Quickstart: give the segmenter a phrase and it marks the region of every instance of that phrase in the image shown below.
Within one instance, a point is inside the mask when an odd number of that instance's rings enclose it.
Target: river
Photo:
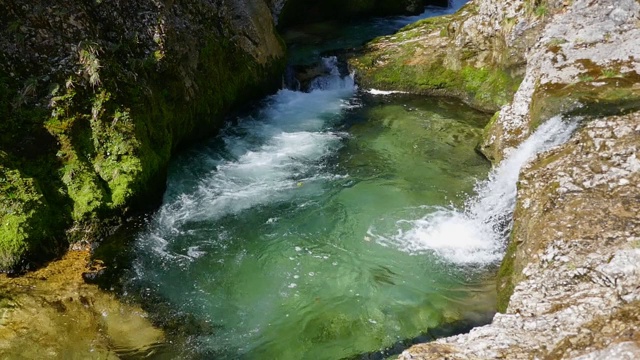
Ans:
[[[536,152],[562,140],[571,128],[557,119],[492,172],[489,163],[474,151],[489,116],[453,100],[358,90],[352,75],[340,74],[335,56],[321,59],[326,74],[312,82],[308,93],[284,89],[263,100],[254,111],[232,120],[216,137],[190,148],[172,160],[164,203],[134,235],[131,260],[122,276],[122,297],[141,302],[152,317],[167,329],[169,341],[156,349],[156,358],[259,359],[304,359],[383,358],[396,353],[415,339],[423,340],[489,319],[495,308],[493,276],[503,252],[515,196],[517,176],[521,165]],[[395,18],[370,22],[372,32],[390,31],[416,18]],[[326,43],[314,48],[300,42],[291,58],[306,59],[328,49]],[[344,33],[367,33],[359,23]]]

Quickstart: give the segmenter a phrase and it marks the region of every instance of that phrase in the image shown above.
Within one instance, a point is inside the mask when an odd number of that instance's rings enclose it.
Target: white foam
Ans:
[[[401,94],[405,94],[408,92],[402,91],[387,91],[383,90],[375,89],[372,88],[365,91],[373,95],[382,95]]]
[[[569,122],[563,120],[559,115],[546,122],[497,167],[491,171],[487,180],[480,182],[476,187],[476,195],[467,201],[463,210],[448,208],[433,208],[431,213],[419,220],[402,220],[397,223],[397,233],[392,235],[379,234],[373,227],[369,229],[369,235],[385,246],[392,246],[413,254],[431,252],[448,261],[462,265],[471,264],[489,264],[499,260],[502,256],[506,239],[511,228],[511,220],[516,198],[517,190],[516,186],[520,170],[525,163],[538,153],[567,141],[577,126],[577,120]]]
[[[154,251],[166,257],[175,257],[166,250],[176,236],[182,234],[183,225],[189,222],[218,219],[259,205],[286,200],[296,193],[288,190],[299,188],[308,192],[306,184],[318,179],[334,176],[322,170],[322,160],[337,150],[346,134],[329,130],[331,123],[347,105],[347,100],[352,97],[356,89],[352,76],[341,77],[337,69],[337,61],[335,57],[323,59],[329,75],[323,77],[312,86],[312,91],[307,93],[282,90],[268,99],[265,105],[256,115],[239,120],[237,125],[224,130],[221,135],[226,152],[205,153],[201,156],[214,168],[199,180],[187,193],[169,195],[165,203],[154,217],[148,233],[142,235],[139,243],[143,246],[151,246]],[[194,248],[188,250],[188,257],[197,257],[200,253]]]

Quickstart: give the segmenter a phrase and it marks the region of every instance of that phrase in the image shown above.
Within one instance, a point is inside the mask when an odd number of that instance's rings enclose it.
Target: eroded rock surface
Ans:
[[[621,107],[637,108],[640,98],[640,3],[632,0],[609,0],[599,1],[577,0],[559,10],[548,13],[549,20],[534,46],[524,52],[527,61],[526,74],[511,103],[502,108],[496,121],[489,126],[484,140],[480,147],[484,154],[494,161],[498,162],[529,135],[542,121],[560,112],[575,110],[581,106],[589,108],[583,111],[598,111],[614,113]]]
[[[418,345],[404,352],[399,359],[488,359],[492,358],[525,359],[535,358],[634,359],[640,357],[640,224],[640,111],[627,115],[599,118],[589,122],[573,136],[567,144],[539,156],[522,171],[511,249],[502,267],[509,265],[511,277],[503,278],[500,290],[509,299],[505,314],[495,314],[492,324],[473,329],[470,333],[439,340],[433,343]],[[515,285],[512,296],[509,291],[510,284]]]

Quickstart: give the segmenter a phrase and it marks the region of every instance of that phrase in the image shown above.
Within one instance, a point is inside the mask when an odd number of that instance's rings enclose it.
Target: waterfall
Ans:
[[[491,172],[486,180],[479,182],[476,186],[476,195],[466,201],[463,209],[435,207],[430,209],[430,213],[421,219],[413,220],[401,220],[397,222],[397,233],[390,236],[377,233],[374,227],[370,228],[369,235],[375,238],[382,245],[396,247],[404,251],[415,254],[431,252],[448,261],[462,265],[469,264],[488,264],[496,262],[502,257],[507,237],[511,229],[512,217],[515,206],[517,191],[516,185],[521,168],[537,154],[567,141],[577,126],[578,121],[566,121],[560,115],[550,119],[542,125],[525,141],[497,166]]]

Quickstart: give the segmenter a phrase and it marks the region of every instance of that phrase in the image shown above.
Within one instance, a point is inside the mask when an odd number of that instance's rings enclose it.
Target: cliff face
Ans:
[[[503,159],[544,121],[559,114],[582,121],[582,126],[565,145],[537,157],[521,173],[511,239],[498,276],[499,312],[490,325],[477,328],[469,333],[413,347],[401,355],[401,359],[575,358],[588,359],[603,358],[630,359],[640,357],[640,251],[637,246],[640,235],[640,161],[637,156],[640,139],[640,3],[632,0],[576,1],[514,1],[474,0],[453,16],[425,20],[409,26],[394,35],[374,40],[350,61],[364,86],[421,93],[457,96],[477,107],[497,112],[487,127],[479,149],[496,164]]]
[[[216,0],[200,2],[167,0],[74,2],[9,0],[4,2],[0,23],[0,219],[0,270],[14,267],[26,253],[42,255],[68,246],[65,237],[75,241],[94,238],[102,220],[122,213],[128,209],[145,207],[161,194],[166,166],[172,152],[185,140],[211,133],[221,124],[223,114],[238,102],[261,95],[279,85],[284,62],[284,46],[275,32],[271,8],[262,0]]]

